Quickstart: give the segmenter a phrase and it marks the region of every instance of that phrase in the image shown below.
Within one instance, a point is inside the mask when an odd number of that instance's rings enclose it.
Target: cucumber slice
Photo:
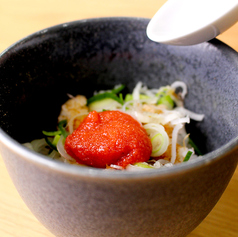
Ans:
[[[93,111],[94,110],[98,112],[101,112],[105,110],[113,110],[117,109],[121,107],[121,106],[122,105],[115,100],[110,98],[106,98],[104,99],[95,101],[90,103],[89,106],[88,105],[90,111]]]
[[[94,102],[97,101],[104,100],[102,99],[110,98],[114,100],[123,105],[123,102],[116,94],[108,92],[104,92],[106,93],[96,94],[96,95],[92,97],[87,100],[87,105],[89,105]]]

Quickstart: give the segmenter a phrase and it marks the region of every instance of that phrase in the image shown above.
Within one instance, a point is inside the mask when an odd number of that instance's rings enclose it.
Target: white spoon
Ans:
[[[147,26],[147,35],[152,41],[174,45],[191,45],[201,43],[210,40],[226,30],[238,21],[238,0],[168,0],[156,13]]]

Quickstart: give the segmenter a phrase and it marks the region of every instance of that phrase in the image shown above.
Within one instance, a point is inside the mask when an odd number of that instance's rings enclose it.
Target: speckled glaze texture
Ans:
[[[192,231],[209,213],[222,195],[237,165],[238,115],[238,53],[217,40],[189,47],[180,47],[157,44],[149,40],[144,32],[149,19],[133,18],[103,18],[79,21],[64,24],[40,31],[18,42],[0,55],[0,94],[1,98],[0,109],[1,128],[0,133],[0,151],[10,175],[19,193],[29,208],[42,224],[58,237],[183,237]],[[115,85],[121,83],[126,85],[129,92],[139,80],[154,88],[169,84],[176,80],[184,81],[189,89],[185,104],[188,109],[205,114],[205,120],[200,123],[192,123],[187,129],[194,135],[193,139],[206,155],[198,160],[161,170],[150,170],[138,172],[114,171],[67,165],[29,151],[19,144],[41,137],[41,130],[55,129],[60,106],[67,98],[67,93],[74,95],[79,94],[90,96],[96,90],[111,88]]]

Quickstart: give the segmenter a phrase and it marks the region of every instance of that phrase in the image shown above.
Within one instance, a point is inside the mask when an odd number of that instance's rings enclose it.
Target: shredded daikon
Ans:
[[[179,111],[182,115],[186,115],[190,117],[192,119],[198,121],[202,121],[204,118],[204,114],[198,114],[186,109],[183,107],[179,107],[175,109],[175,110]]]
[[[140,91],[142,84],[142,82],[138,82],[136,86],[133,91],[132,96],[133,96],[133,100],[138,101],[140,98],[139,99],[140,95]]]
[[[171,121],[171,124],[174,125],[175,125],[183,123],[190,123],[190,119],[187,115],[186,117],[176,119]]]
[[[184,126],[180,123],[181,124],[177,124],[174,128],[172,134],[172,146],[171,159],[171,163],[173,163],[174,165],[176,158],[176,153],[177,139],[179,130]]]

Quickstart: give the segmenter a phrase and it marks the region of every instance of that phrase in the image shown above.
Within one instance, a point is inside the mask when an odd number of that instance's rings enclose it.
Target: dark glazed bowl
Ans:
[[[0,118],[1,123],[0,140],[1,153],[11,177],[18,191],[29,208],[44,226],[57,236],[110,237],[138,237],[142,236],[151,237],[159,236],[166,237],[186,236],[204,219],[218,201],[226,187],[237,165],[238,125],[238,53],[217,40],[193,46],[185,47],[168,46],[151,42],[144,33],[149,19],[133,18],[104,18],[85,20],[59,25],[36,33],[16,43],[0,55],[0,93],[1,97]],[[139,171],[114,171],[74,166],[58,162],[30,151],[20,144],[41,137],[41,131],[55,128],[60,106],[67,98],[67,92],[73,95],[80,94],[91,96],[94,90],[112,88],[115,84],[124,83],[130,91],[138,81],[144,81],[150,88],[169,84],[176,80],[184,81],[189,89],[185,104],[188,109],[205,115],[204,122],[192,123],[189,129],[193,135],[193,139],[206,154],[203,158],[172,167],[168,169]]]

